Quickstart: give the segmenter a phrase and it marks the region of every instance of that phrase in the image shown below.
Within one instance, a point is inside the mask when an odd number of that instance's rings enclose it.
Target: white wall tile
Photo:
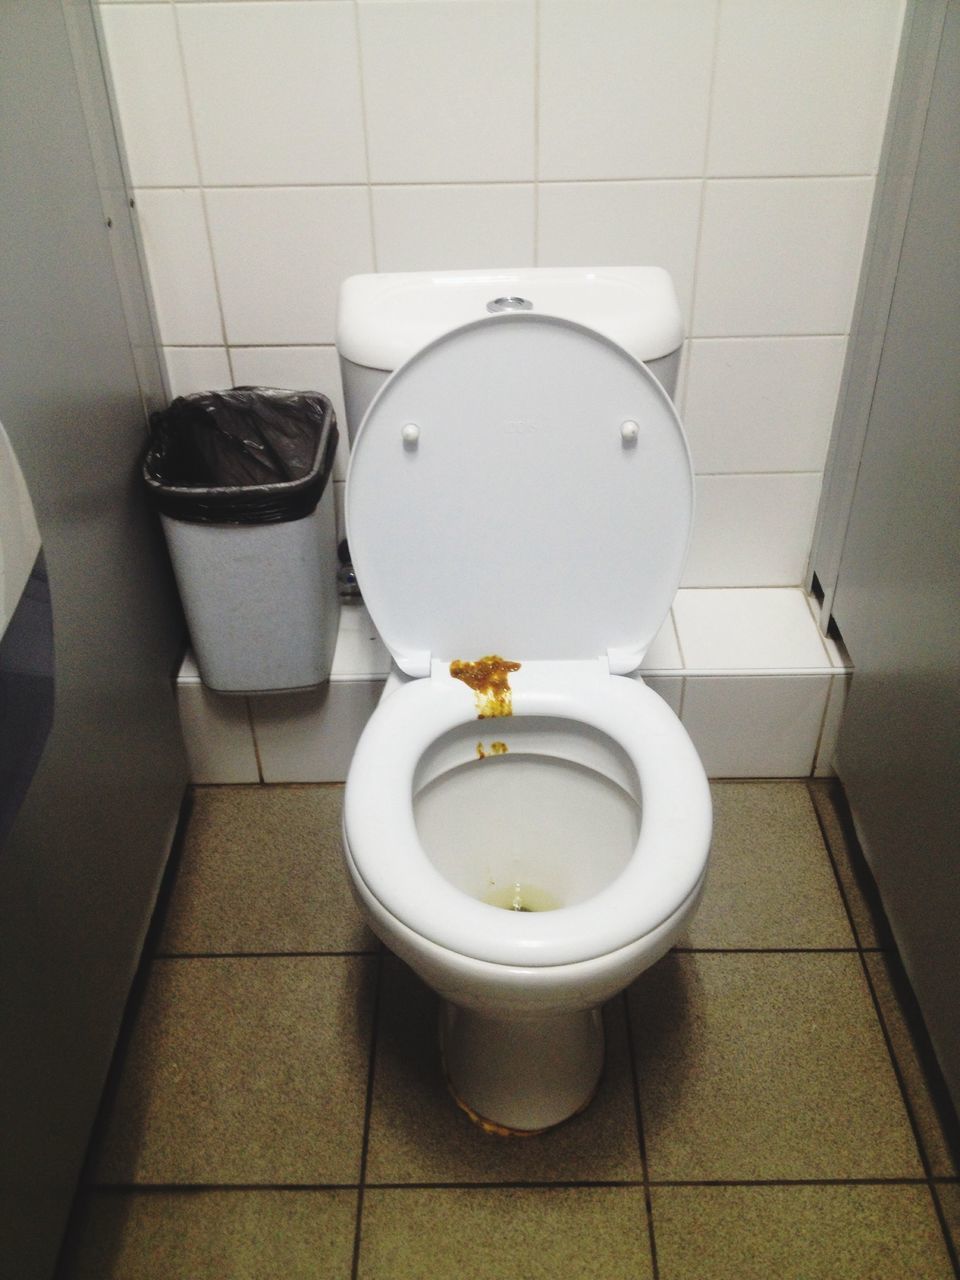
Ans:
[[[337,352],[333,346],[312,346],[308,347],[232,347],[230,356],[237,385],[271,386],[296,390],[316,390],[327,396],[332,402],[337,419],[340,438],[334,472],[335,480],[345,479],[348,450],[345,413]]]
[[[820,489],[820,474],[797,473],[760,475],[697,477],[695,525],[682,583],[683,587],[792,586],[801,584],[809,552]]]
[[[682,720],[710,777],[803,777],[811,774],[831,676],[786,676],[693,676],[685,678]]]
[[[807,604],[804,592],[800,588],[736,589],[686,589],[678,592],[673,608],[685,670],[754,672],[801,670],[805,669],[830,670],[831,664]]]
[[[694,339],[689,345],[682,417],[697,472],[817,471],[823,468],[830,436],[845,353],[845,338],[839,336],[739,339]]]
[[[164,347],[163,354],[171,395],[175,397],[208,390],[220,390],[230,387],[234,384],[225,347]]]
[[[301,0],[289,3],[206,4],[181,6],[178,16],[202,174],[205,183],[225,185],[363,182],[366,174],[358,52],[353,4],[332,0],[319,4]]]
[[[679,716],[681,711],[683,687],[683,678],[670,676],[649,676],[645,675],[641,677],[634,676],[633,678],[641,678],[643,683],[664,700],[673,711],[675,715]]]
[[[371,178],[374,182],[447,182],[531,180],[534,176],[534,0],[392,0],[358,0]]]
[[[712,103],[708,172],[719,176],[876,173],[901,22],[902,0],[806,0],[802,3],[772,3],[768,0],[724,0],[721,11]]]
[[[109,6],[101,16],[109,64],[118,107],[123,123],[123,138],[133,186],[185,186],[197,183],[198,175],[173,10],[169,5],[142,4],[134,6]]]
[[[553,183],[541,185],[539,196],[538,264],[546,266],[578,266],[639,264],[662,266],[671,273],[688,323],[690,318],[702,188],[700,181],[630,182],[626,183]]]
[[[166,345],[216,345],[223,342],[223,333],[201,194],[198,190],[141,190],[136,197],[136,208],[142,234],[161,340]]]
[[[858,280],[874,184],[871,178],[807,178],[707,182],[694,311],[694,336],[774,336],[792,334],[842,334],[848,331]]]
[[[335,682],[341,681],[347,683],[375,679],[384,680],[391,671],[392,659],[371,619],[366,607],[360,600],[347,600],[342,601],[337,642],[333,659],[331,679]]]
[[[208,691],[197,679],[189,682],[181,680],[177,685],[177,700],[181,729],[188,758],[191,782],[199,784],[257,783],[260,777],[246,698],[228,697]]]
[[[256,739],[265,782],[323,782],[344,781],[359,736],[378,702],[383,688],[382,681],[331,682],[314,692],[274,696],[263,696],[250,700]]]
[[[839,733],[850,685],[850,675],[837,675],[833,676],[813,771],[815,777],[827,777],[835,775],[834,763]]]
[[[335,313],[339,284],[346,275],[373,270],[368,198],[365,189],[357,187],[322,188],[216,189],[206,192],[210,230],[221,293],[227,338],[231,345],[311,345],[332,343],[335,336]]]
[[[641,665],[641,671],[679,671],[683,665],[672,613],[668,614],[659,631],[650,644]]]
[[[540,11],[540,177],[550,179],[631,178],[699,175],[702,171],[706,136],[711,61],[717,0],[675,0],[671,3],[640,3],[636,0],[543,0]]]
[[[401,186],[375,187],[372,193],[375,247],[378,270],[399,271],[531,266],[534,259],[534,189],[532,184],[506,184],[498,185]]]

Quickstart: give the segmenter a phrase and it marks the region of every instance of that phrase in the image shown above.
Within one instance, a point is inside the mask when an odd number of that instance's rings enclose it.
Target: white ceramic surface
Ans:
[[[806,473],[726,475],[700,475],[695,478],[696,519],[682,583],[683,587],[795,587],[803,580],[821,487],[820,472]]]
[[[445,269],[480,268],[486,263],[501,263],[513,266],[533,265],[535,230],[535,187],[527,183],[508,184],[420,185],[375,186],[371,192],[378,267],[383,272],[433,271]]]
[[[700,173],[707,132],[709,80],[717,9],[716,0],[688,0],[666,4],[639,4],[632,0],[545,0],[540,9],[541,36],[539,125],[540,133],[540,177],[551,179],[611,179],[688,176]]]
[[[143,237],[161,341],[167,346],[220,345],[224,340],[220,306],[201,191],[194,189],[146,189],[139,192],[136,198],[139,222]]]
[[[209,189],[205,195],[213,253],[217,268],[227,340],[231,345],[324,344],[334,341],[337,292],[342,279],[354,273],[372,270],[373,256],[368,196],[365,187],[225,188]]]
[[[122,118],[126,156],[134,186],[192,186],[199,180],[187,92],[181,61],[173,6],[153,4],[136,7],[115,5],[104,9],[101,18],[117,104]]]
[[[806,0],[801,4],[771,3],[767,0],[735,0],[721,5],[713,87],[713,102],[707,165],[711,175],[875,174],[877,168],[897,37],[904,7],[901,0]]]
[[[537,263],[543,267],[570,267],[597,259],[598,251],[605,262],[653,262],[670,272],[688,328],[691,317],[703,183],[695,179],[671,181],[617,182],[560,182],[541,185],[538,198]]]
[[[687,671],[738,673],[778,671],[828,670],[831,662],[809,610],[804,592],[797,587],[757,591],[746,589],[705,589],[681,590],[674,601],[673,611]]]
[[[712,180],[706,183],[692,334],[696,337],[847,333],[850,323],[874,185],[871,177],[743,180]]]
[[[697,474],[719,473],[818,472],[823,469],[834,417],[846,345],[845,337],[840,335],[773,338],[695,339],[689,343],[682,416]]]
[[[211,185],[266,185],[364,182],[367,178],[357,36],[352,4],[337,0],[317,5],[306,0],[288,0],[283,4],[205,5],[178,6],[177,18],[203,181]]]
[[[412,3],[359,0],[357,5],[364,75],[366,120],[371,180],[376,183],[522,181],[534,178],[535,6],[533,0],[416,0]]]
[[[171,396],[177,396],[210,390],[226,389],[232,387],[234,383],[226,348],[222,346],[198,347],[179,347],[167,346],[163,350]]]

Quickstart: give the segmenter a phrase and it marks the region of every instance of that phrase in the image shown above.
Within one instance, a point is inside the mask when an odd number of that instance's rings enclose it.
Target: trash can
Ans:
[[[314,687],[329,678],[338,629],[337,547],[332,470],[338,435],[333,407],[323,394],[240,386],[229,391],[200,393],[176,398],[168,409],[151,416],[151,438],[143,466],[144,479],[160,514],[201,678],[210,689],[224,693],[273,692]]]

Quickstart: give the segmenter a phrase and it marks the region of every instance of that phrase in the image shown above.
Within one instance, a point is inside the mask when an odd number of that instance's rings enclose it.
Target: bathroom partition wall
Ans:
[[[960,0],[934,0],[909,4],[900,73],[845,383],[834,433],[833,460],[812,566],[824,591],[824,608],[838,624],[855,667],[839,738],[836,768],[845,788],[858,832],[953,1099],[960,1106],[960,864],[957,765],[960,758],[960,596],[958,592],[960,457],[960,257],[956,243],[960,214]]]
[[[186,770],[172,690],[172,672],[182,647],[182,624],[158,528],[140,492],[139,462],[146,440],[143,400],[150,347],[128,329],[137,283],[134,276],[120,290],[111,239],[132,236],[120,169],[95,43],[87,49],[93,78],[81,86],[70,43],[93,35],[91,8],[84,0],[33,0],[0,4],[0,418],[14,446],[33,500],[48,569],[53,612],[55,700],[52,730],[0,857],[0,1279],[50,1280],[184,793]],[[92,139],[86,127],[92,113],[100,113],[100,134]],[[103,183],[112,148],[113,179]]]

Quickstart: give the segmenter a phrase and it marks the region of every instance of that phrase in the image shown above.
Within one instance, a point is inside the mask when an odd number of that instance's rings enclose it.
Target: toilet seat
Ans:
[[[346,523],[352,561],[369,611],[396,663],[408,675],[427,676],[433,659],[474,659],[489,652],[528,661],[608,658],[612,672],[635,671],[666,616],[679,585],[692,522],[693,478],[684,432],[668,395],[645,366],[609,339],[569,321],[529,311],[491,316],[446,334],[417,353],[385,382],[371,403],[354,440],[346,490]]]
[[[447,731],[477,720],[473,694],[438,663],[431,677],[403,685],[380,704],[361,736],[348,777],[344,808],[344,831],[356,871],[372,895],[394,916],[421,936],[463,956],[508,966],[533,967],[572,964],[612,952],[654,931],[697,891],[704,872],[711,825],[709,790],[700,760],[682,725],[667,704],[641,682],[607,674],[602,663],[533,663],[524,664],[513,678],[513,716],[533,715],[575,721],[600,730],[621,747],[637,772],[644,808],[637,845],[622,874],[588,901],[550,912],[517,914],[473,899],[450,884],[434,867],[420,841],[413,814],[414,777],[423,753]],[[510,716],[483,722],[509,741]]]
[[[466,958],[519,968],[568,965],[608,955],[652,933],[698,892],[705,868],[711,823],[710,793],[698,755],[674,712],[641,682],[622,677],[636,670],[666,616],[679,583],[692,521],[693,475],[682,427],[667,393],[643,365],[609,339],[566,320],[530,312],[489,317],[448,333],[417,353],[382,385],[358,430],[347,480],[347,529],[352,558],[369,612],[400,669],[416,678],[381,701],[361,736],[347,778],[343,830],[355,874],[385,910],[419,936]],[[514,913],[480,902],[451,885],[434,867],[420,841],[412,811],[416,770],[427,749],[449,730],[477,721],[475,695],[449,672],[452,660],[474,660],[492,653],[521,665],[510,679],[514,716],[539,716],[591,726],[620,746],[639,778],[643,812],[636,850],[619,876],[587,901],[546,913]],[[509,743],[509,717],[481,722]]]

